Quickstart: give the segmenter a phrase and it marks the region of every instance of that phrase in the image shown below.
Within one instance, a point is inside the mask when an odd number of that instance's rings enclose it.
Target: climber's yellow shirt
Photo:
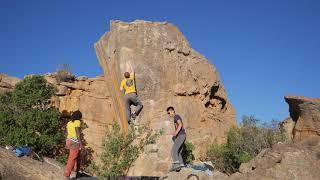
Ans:
[[[126,78],[121,81],[121,86],[124,90],[126,95],[127,94],[132,93],[136,93],[136,88],[135,83],[134,74],[130,74],[130,78]]]
[[[76,121],[71,122],[73,121],[69,121],[67,124],[67,138],[77,138],[76,133],[76,127],[79,127],[80,129],[80,121],[78,120],[74,120]]]

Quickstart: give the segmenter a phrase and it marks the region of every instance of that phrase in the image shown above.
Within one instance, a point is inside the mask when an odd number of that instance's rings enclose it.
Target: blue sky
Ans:
[[[103,33],[109,29],[109,20],[114,19],[129,21],[137,19],[172,22],[180,28],[194,49],[198,51],[217,67],[230,98],[237,111],[238,120],[243,115],[254,115],[265,122],[274,118],[280,120],[288,117],[288,107],[284,100],[284,95],[302,95],[312,97],[319,97],[320,87],[319,81],[320,73],[320,1],[304,0],[240,0],[177,1],[171,0],[152,1],[148,0],[132,1],[60,0],[51,1],[37,0],[0,0],[0,72],[19,77],[29,74],[41,74],[55,71],[58,65],[66,63],[72,67],[73,74],[86,75],[91,77],[102,74],[95,53],[93,45]]]

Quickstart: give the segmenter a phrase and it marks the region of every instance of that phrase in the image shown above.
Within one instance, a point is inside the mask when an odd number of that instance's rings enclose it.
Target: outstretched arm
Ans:
[[[128,73],[129,71],[130,73],[130,75],[134,76],[134,72],[135,73],[132,65],[130,61],[126,63]]]

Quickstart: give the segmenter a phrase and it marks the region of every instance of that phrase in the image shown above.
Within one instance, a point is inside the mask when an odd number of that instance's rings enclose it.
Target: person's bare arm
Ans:
[[[132,62],[127,62],[127,71],[131,73],[129,74],[132,75],[134,77],[135,74],[134,69],[131,63]]]
[[[176,130],[173,134],[173,136],[177,136],[177,135],[181,129],[182,129],[183,125],[181,120],[177,120],[177,125],[178,123]]]

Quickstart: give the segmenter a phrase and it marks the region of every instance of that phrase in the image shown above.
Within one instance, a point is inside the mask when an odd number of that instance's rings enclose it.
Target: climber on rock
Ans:
[[[182,154],[183,149],[185,140],[186,140],[186,134],[185,130],[183,126],[182,118],[177,114],[175,112],[174,108],[171,106],[167,108],[167,112],[170,118],[172,118],[172,119],[174,123],[175,131],[170,135],[173,135],[173,138],[174,144],[171,151],[173,162],[172,169],[171,167],[170,171],[178,171],[183,167],[185,166],[183,161]]]
[[[129,124],[135,120],[135,119],[143,109],[143,105],[138,96],[137,93],[135,81],[135,73],[130,63],[128,64],[127,62],[127,70],[128,70],[129,67],[131,71],[131,73],[130,73],[127,71],[124,74],[124,78],[121,82],[120,89],[120,91],[124,91],[124,99],[126,115],[127,120]],[[135,111],[131,112],[131,105],[132,105],[136,106]]]

